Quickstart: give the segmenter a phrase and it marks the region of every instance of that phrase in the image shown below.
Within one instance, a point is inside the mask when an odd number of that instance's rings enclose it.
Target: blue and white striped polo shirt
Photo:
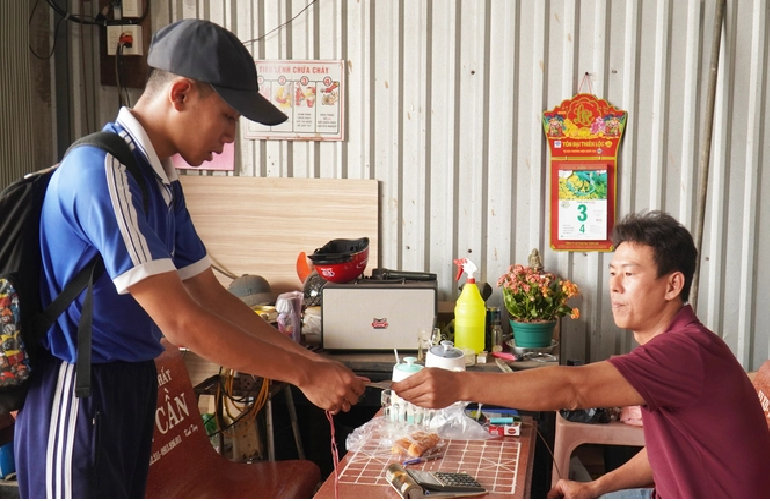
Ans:
[[[44,271],[41,293],[45,307],[63,288],[67,282],[99,252],[103,258],[106,271],[94,285],[93,362],[126,361],[130,362],[151,360],[162,352],[160,329],[128,292],[128,287],[151,275],[177,270],[182,280],[192,277],[209,268],[210,264],[203,244],[195,231],[185,204],[181,186],[170,160],[160,161],[144,129],[126,107],[119,112],[116,122],[106,125],[104,129],[119,133],[128,142],[145,177],[149,197],[146,215],[141,187],[113,156],[98,148],[85,146],[73,150],[54,173],[46,195],[42,211],[40,234]],[[56,357],[71,363],[76,361],[77,330],[84,292],[53,325],[43,343]]]

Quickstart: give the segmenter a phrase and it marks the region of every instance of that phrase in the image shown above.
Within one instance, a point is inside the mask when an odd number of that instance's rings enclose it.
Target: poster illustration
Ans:
[[[288,116],[288,121],[276,126],[267,126],[249,121],[244,134],[247,138],[322,141],[340,141],[344,140],[343,71],[343,61],[336,61],[256,60],[258,85],[261,94]]]

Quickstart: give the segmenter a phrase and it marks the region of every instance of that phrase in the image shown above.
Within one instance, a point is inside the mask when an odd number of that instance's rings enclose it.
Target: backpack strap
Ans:
[[[60,293],[42,314],[46,324],[45,333],[53,323],[81,293],[86,288],[86,294],[81,313],[78,330],[78,348],[76,368],[76,397],[86,397],[90,396],[91,364],[92,352],[91,348],[92,340],[93,305],[93,283],[105,270],[102,255],[98,254],[91,259],[87,265],[74,276]]]
[[[80,146],[91,146],[99,148],[106,151],[114,156],[121,164],[125,165],[127,169],[134,179],[139,184],[143,197],[143,202],[145,213],[149,211],[149,194],[147,185],[144,177],[130,147],[124,138],[113,132],[107,131],[99,131],[83,137],[75,141],[68,149],[65,156],[74,149]]]
[[[44,318],[49,323],[44,332],[86,288],[86,294],[81,313],[78,330],[78,349],[76,367],[76,379],[75,394],[79,397],[86,397],[90,395],[92,343],[93,305],[93,284],[105,270],[104,263],[100,253],[91,259],[87,265],[74,276],[43,313]],[[75,148],[82,146],[92,146],[107,151],[126,167],[141,188],[145,213],[148,213],[149,195],[147,184],[133,153],[124,138],[113,132],[101,131],[86,136],[75,141],[66,152],[65,156]]]

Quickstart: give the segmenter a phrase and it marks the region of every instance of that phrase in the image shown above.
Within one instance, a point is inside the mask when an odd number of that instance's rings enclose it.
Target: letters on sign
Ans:
[[[182,434],[186,438],[199,429],[197,423],[191,423],[179,431],[179,426],[186,426],[185,419],[190,416],[188,405],[185,399],[184,393],[177,395],[171,396],[168,389],[163,387],[173,379],[168,369],[161,369],[158,373],[158,377],[159,391],[164,391],[165,395],[162,403],[156,408],[155,417],[156,428],[160,434],[164,436],[170,432],[177,431],[177,433],[161,446],[159,450],[154,451],[150,459],[150,465],[157,461],[167,454],[182,442]]]

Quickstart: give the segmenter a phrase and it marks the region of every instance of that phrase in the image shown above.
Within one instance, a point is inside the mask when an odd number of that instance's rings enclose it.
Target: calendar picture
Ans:
[[[586,240],[607,240],[607,170],[559,170],[559,239]]]

